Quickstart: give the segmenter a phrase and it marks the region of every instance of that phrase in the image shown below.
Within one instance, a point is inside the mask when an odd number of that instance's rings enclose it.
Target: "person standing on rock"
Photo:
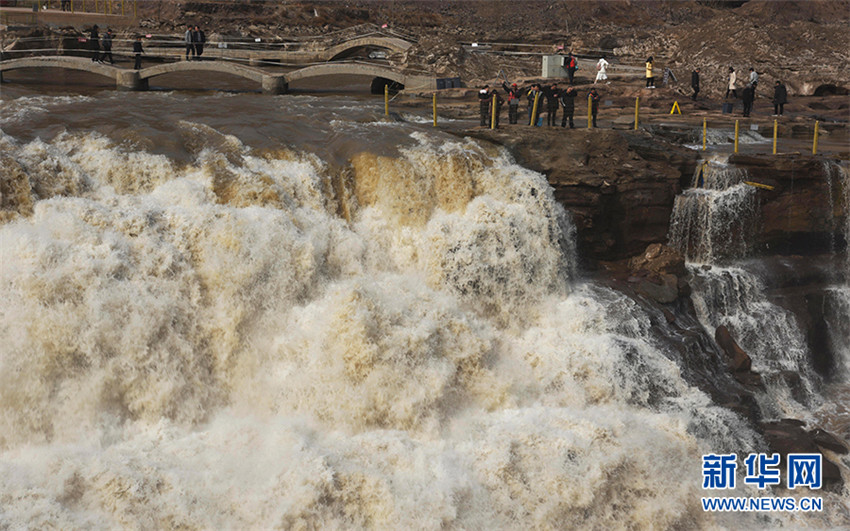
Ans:
[[[509,124],[517,124],[518,118],[518,108],[521,94],[516,83],[509,85],[506,80],[502,85],[507,95],[509,111]]]
[[[193,41],[195,46],[195,50],[196,60],[200,60],[204,48],[204,44],[206,41],[205,33],[203,31],[200,27],[196,25],[193,32]]]
[[[646,88],[655,88],[654,82],[653,69],[653,58],[651,55],[646,61],[645,65],[646,73]]]
[[[133,44],[133,51],[135,58],[135,62],[134,69],[138,71],[141,67],[141,57],[143,53],[142,43],[141,40],[141,36],[137,35],[134,43]]]
[[[595,84],[600,81],[608,80],[607,73],[607,68],[609,64],[605,59],[603,55],[597,63],[596,67],[597,69],[597,74],[594,83]]]
[[[536,126],[542,102],[539,102],[539,99],[542,94],[539,85],[535,83],[531,87],[527,95],[528,113],[529,121],[530,125]],[[535,109],[535,100],[538,100],[537,105],[536,113],[534,113]]]
[[[697,67],[692,71],[691,86],[693,90],[692,100],[695,101],[697,100],[697,96],[700,90],[700,68]]]
[[[728,99],[730,94],[731,94],[733,98],[737,99],[736,86],[736,74],[734,68],[730,66],[729,69],[729,77],[728,86],[725,98]]]
[[[577,69],[577,60],[570,50],[568,55],[565,59],[565,63],[568,75],[569,83],[572,85],[574,81],[574,76]]]
[[[574,129],[574,123],[573,121],[575,105],[575,100],[577,93],[573,86],[569,86],[566,90],[561,93],[560,103],[563,108],[563,115],[561,127],[566,127],[567,121],[569,121],[569,127]]]
[[[598,106],[600,97],[596,90],[596,88],[592,88],[589,94],[589,98],[591,107],[592,123],[592,128],[597,128],[597,120]]]
[[[112,44],[113,38],[112,33],[110,28],[108,28],[106,33],[102,36],[102,52],[101,59],[104,63],[107,59],[107,55],[110,64],[114,64],[114,60],[112,54]]]
[[[774,116],[782,116],[784,112],[784,104],[787,103],[787,90],[784,84],[778,79],[775,83],[773,100],[774,106]]]
[[[485,85],[482,89],[480,89],[478,94],[479,100],[480,124],[481,128],[487,126],[489,122],[490,104],[492,97],[492,93],[490,90],[489,85]]]
[[[187,25],[186,31],[184,35],[184,40],[186,48],[186,54],[185,59],[189,60],[190,52],[194,57],[195,53],[195,49],[193,37],[193,31],[191,25]]]
[[[754,88],[752,84],[748,84],[744,89],[742,94],[743,110],[743,117],[749,117],[752,111],[755,94]]]
[[[556,119],[559,102],[560,92],[557,86],[554,82],[544,93],[547,106],[547,126],[557,126]]]

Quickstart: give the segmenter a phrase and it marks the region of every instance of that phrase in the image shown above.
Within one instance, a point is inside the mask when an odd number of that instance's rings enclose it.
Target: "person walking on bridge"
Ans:
[[[200,27],[196,25],[192,34],[193,40],[195,46],[195,50],[196,60],[200,60],[200,58],[203,52],[204,44],[206,41],[205,33],[203,31]]]
[[[112,54],[112,44],[113,38],[112,33],[109,27],[106,32],[102,37],[102,48],[101,61],[105,62],[107,59],[107,55],[110,64],[114,64],[114,60]]]
[[[135,58],[135,62],[134,69],[138,71],[141,67],[141,58],[143,51],[141,39],[141,36],[137,35],[134,43],[133,44],[133,51]]]
[[[521,94],[516,83],[509,85],[506,80],[502,85],[507,95],[509,111],[509,124],[517,124],[518,118],[518,108]]]
[[[566,90],[561,93],[560,103],[563,108],[563,115],[561,127],[566,127],[567,121],[569,121],[569,127],[574,129],[574,120],[575,100],[577,93],[573,86],[569,86]]]
[[[100,51],[99,38],[98,27],[96,24],[91,27],[89,41],[90,39],[90,45],[93,55],[91,60],[94,62],[100,62]]]
[[[187,25],[186,31],[184,35],[184,39],[186,48],[186,60],[190,60],[189,59],[190,52],[194,58],[195,52],[195,48],[194,43],[192,25]]]
[[[755,97],[755,91],[757,87],[758,83],[758,77],[759,79],[758,73],[753,69],[755,68],[751,67],[749,69],[750,74],[749,75],[749,83],[752,87],[754,95]]]

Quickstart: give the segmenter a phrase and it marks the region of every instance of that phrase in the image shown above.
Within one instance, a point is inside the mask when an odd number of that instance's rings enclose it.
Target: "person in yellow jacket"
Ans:
[[[646,62],[646,88],[655,88],[654,82],[653,69],[653,58],[651,55]]]

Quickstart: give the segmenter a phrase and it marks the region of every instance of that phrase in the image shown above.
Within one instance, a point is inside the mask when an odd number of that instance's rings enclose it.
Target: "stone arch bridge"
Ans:
[[[385,66],[361,62],[333,62],[310,66],[284,73],[271,73],[259,68],[226,61],[182,61],[151,66],[137,71],[93,62],[89,58],[65,56],[43,56],[4,60],[0,64],[0,73],[24,68],[60,68],[87,72],[114,79],[117,88],[123,90],[146,90],[151,78],[174,72],[207,72],[227,74],[245,78],[259,83],[264,93],[279,94],[287,92],[291,82],[308,78],[335,75],[360,75],[386,79],[399,83],[410,89],[429,90],[436,89],[436,77],[411,74]]]

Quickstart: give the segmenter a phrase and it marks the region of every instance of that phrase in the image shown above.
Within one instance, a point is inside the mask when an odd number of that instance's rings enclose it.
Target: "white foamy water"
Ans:
[[[692,180],[691,187],[675,198],[669,233],[670,245],[676,248],[692,263],[715,263],[724,259],[745,257],[749,249],[750,238],[756,218],[756,195],[753,187],[746,185],[746,171],[715,161],[706,161],[698,166]]]
[[[699,508],[701,453],[753,450],[758,438],[739,418],[684,382],[679,369],[649,338],[650,319],[626,296],[575,280],[572,225],[542,175],[520,168],[503,153],[474,143],[415,134],[398,156],[376,156],[365,147],[344,170],[332,170],[316,156],[288,150],[256,152],[208,126],[184,120],[177,127],[192,161],[183,163],[95,133],[65,133],[50,141],[1,138],[11,158],[3,178],[25,178],[30,183],[4,205],[9,220],[0,227],[0,336],[0,527],[58,528],[544,528],[690,528],[774,522],[773,518],[706,514]],[[32,212],[12,212],[26,202]]]

